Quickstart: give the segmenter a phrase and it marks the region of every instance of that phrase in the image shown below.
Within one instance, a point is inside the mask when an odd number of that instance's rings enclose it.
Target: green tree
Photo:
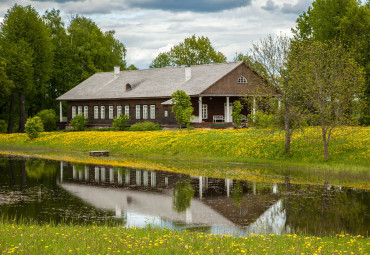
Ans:
[[[180,126],[180,130],[181,129],[183,124],[187,126],[190,124],[193,111],[194,110],[192,106],[190,96],[185,93],[185,92],[181,90],[178,90],[172,94],[172,102],[173,104],[172,111],[175,115],[175,117]]]
[[[17,72],[15,69],[23,68],[25,65],[30,66],[30,70],[27,72],[26,76],[30,75],[30,80],[23,84],[23,89],[19,90],[20,83],[13,94],[18,94],[20,106],[20,111],[19,132],[24,132],[24,128],[26,117],[26,111],[25,100],[28,104],[28,113],[31,115],[42,109],[45,98],[47,96],[46,87],[50,77],[52,69],[52,63],[53,59],[50,32],[35,9],[30,6],[23,6],[15,4],[7,13],[4,18],[1,28],[1,32],[2,44],[5,45],[4,50],[10,50],[13,60],[9,61],[13,64],[7,65],[7,71],[12,73]],[[17,65],[14,59],[20,60]],[[18,52],[21,56],[15,56]],[[23,61],[23,56],[27,57]],[[15,83],[11,77],[7,76]]]
[[[306,43],[298,44],[296,50],[297,54],[292,55],[289,64],[290,78],[295,85],[303,88],[303,96],[306,104],[316,111],[320,119],[324,149],[324,155],[325,159],[329,159],[329,142],[333,134],[333,130],[340,125],[352,123],[352,109],[354,105],[354,101],[362,95],[364,87],[364,74],[363,70],[355,61],[348,52],[342,45],[333,43],[328,44],[319,42],[308,42]]]
[[[52,109],[47,109],[39,112],[36,116],[40,117],[43,124],[44,130],[48,132],[56,130],[57,127],[56,124],[58,120],[58,119],[54,110]]]
[[[193,187],[191,185],[189,180],[179,180],[179,181],[176,185],[173,191],[173,208],[178,212],[184,212],[188,208],[191,206],[191,201],[194,195],[195,191]]]
[[[257,43],[253,43],[252,54],[251,56],[253,63],[258,63],[259,68],[264,70],[264,75],[268,82],[274,89],[282,105],[276,113],[281,115],[284,120],[285,142],[285,147],[284,149],[285,153],[290,153],[290,148],[291,138],[295,129],[299,126],[304,115],[300,95],[301,88],[297,84],[293,84],[290,80],[289,71],[287,68],[287,63],[291,53],[291,39],[284,35],[271,35]],[[274,97],[274,94],[268,95],[263,91],[259,91],[256,88],[255,94],[262,94],[269,97]]]
[[[243,105],[241,104],[239,100],[233,102],[233,109],[232,114],[233,120],[235,124],[235,128],[238,129],[240,128],[242,120],[243,114],[242,116],[241,112],[243,108]]]
[[[321,42],[328,42],[334,40],[342,43],[345,48],[353,55],[356,61],[365,69],[366,75],[366,92],[363,99],[365,103],[362,112],[362,123],[370,125],[370,34],[370,5],[369,1],[362,5],[361,1],[351,0],[315,0],[305,13],[299,16],[296,28],[292,29],[296,40],[303,41],[308,39]]]
[[[217,63],[226,63],[226,57],[220,52],[216,52],[212,46],[210,41],[208,37],[197,37],[194,35],[191,37],[187,38],[182,42],[175,46],[171,48],[170,52],[160,53],[153,61],[150,67],[153,68],[169,66],[175,66],[188,65],[186,66],[207,64],[214,62]]]
[[[39,132],[44,132],[43,125],[41,118],[37,116],[36,116],[32,118],[28,118],[26,123],[25,126],[25,131],[27,135],[31,140],[36,138],[39,136]]]

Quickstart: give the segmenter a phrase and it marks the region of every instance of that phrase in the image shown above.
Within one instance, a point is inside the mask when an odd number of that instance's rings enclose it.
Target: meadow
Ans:
[[[303,130],[297,130],[293,136],[291,146],[291,154],[287,155],[283,153],[284,145],[284,133],[280,131],[251,129],[235,130],[203,130],[181,131],[177,130],[165,131],[122,131],[118,132],[112,131],[101,132],[97,131],[81,132],[56,132],[42,133],[39,138],[31,140],[24,134],[0,134],[0,150],[24,149],[37,149],[58,150],[68,152],[86,152],[94,150],[108,150],[113,155],[133,155],[200,160],[212,160],[228,162],[243,162],[286,165],[311,166],[326,166],[331,169],[340,167],[347,168],[368,168],[370,157],[370,127],[344,127],[336,130],[330,142],[329,150],[331,159],[326,161],[323,156],[323,148],[320,128],[310,127]]]
[[[130,228],[101,226],[41,225],[23,224],[15,225],[4,222],[0,224],[0,254],[16,253],[35,254],[162,254],[370,254],[370,239],[362,236],[338,235],[330,237],[320,237],[300,235],[292,235],[276,236],[272,234],[266,236],[254,234],[246,237],[220,236],[190,231],[176,231],[168,229],[162,229],[151,226],[144,228]]]

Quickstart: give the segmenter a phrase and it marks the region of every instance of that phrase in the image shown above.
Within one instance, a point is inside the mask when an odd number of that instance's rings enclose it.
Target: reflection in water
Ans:
[[[292,185],[288,175],[284,184],[273,184],[177,174],[169,172],[153,171],[140,169],[94,165],[74,164],[41,160],[31,160],[0,157],[0,214],[10,217],[20,217],[33,219],[41,222],[60,221],[83,223],[114,221],[118,225],[143,227],[149,224],[178,229],[182,228],[201,230],[209,233],[245,235],[250,233],[269,234],[280,234],[296,232],[303,232],[314,235],[340,233],[368,235],[370,225],[369,212],[370,192],[346,188],[333,188],[327,182],[322,186]]]

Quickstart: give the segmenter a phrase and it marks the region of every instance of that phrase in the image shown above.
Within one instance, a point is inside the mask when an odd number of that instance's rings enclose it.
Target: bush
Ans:
[[[73,130],[76,131],[81,131],[85,130],[86,126],[88,122],[88,120],[82,115],[76,115],[74,119],[70,122],[70,126],[72,126]]]
[[[36,116],[40,117],[42,121],[44,128],[45,131],[53,131],[57,129],[57,125],[56,124],[58,119],[57,118],[55,111],[52,109],[47,109],[39,112]]]
[[[124,115],[120,114],[121,115],[117,118],[118,117],[114,117],[113,122],[113,128],[117,130],[121,131],[125,130],[127,125],[128,125],[130,118],[128,115]]]
[[[261,111],[257,111],[254,116],[254,117],[250,115],[248,116],[249,120],[249,124],[254,127],[263,129],[264,128],[282,128],[283,126],[283,120],[277,115],[264,113]]]
[[[0,120],[0,133],[6,133],[7,131],[7,122],[4,120]]]
[[[32,118],[28,118],[25,125],[25,131],[27,135],[31,140],[38,137],[40,132],[44,131],[43,124],[41,118],[37,116],[36,116]]]
[[[134,124],[128,129],[131,131],[149,131],[160,130],[162,129],[159,125],[152,122],[146,121],[147,122],[142,122]]]

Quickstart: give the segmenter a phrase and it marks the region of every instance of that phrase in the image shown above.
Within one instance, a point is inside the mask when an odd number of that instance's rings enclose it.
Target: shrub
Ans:
[[[0,120],[0,133],[6,133],[7,131],[7,122],[4,120]]]
[[[25,131],[27,135],[31,140],[38,137],[40,132],[44,131],[43,124],[41,118],[37,116],[36,116],[32,118],[28,118],[25,125]]]
[[[76,131],[81,131],[85,130],[86,126],[86,125],[88,122],[88,120],[82,115],[76,115],[74,119],[70,122],[70,126],[72,126],[73,130]]]
[[[267,128],[280,128],[284,127],[282,125],[283,121],[282,120],[278,115],[272,114],[263,113],[262,111],[257,111],[254,116],[249,115],[249,121],[250,125],[260,129]]]
[[[128,125],[130,118],[128,115],[124,115],[120,114],[121,115],[117,118],[118,117],[114,117],[113,122],[113,128],[117,130],[121,131],[125,130],[127,125]]]
[[[147,122],[142,122],[133,124],[129,129],[131,131],[148,131],[161,130],[161,127],[159,125],[152,122],[146,121]]]
[[[44,130],[47,131],[52,131],[56,130],[57,126],[56,124],[58,119],[57,118],[55,111],[52,109],[47,109],[39,112],[36,116],[38,116],[40,117],[42,122],[43,122]]]
[[[242,121],[243,114],[242,116],[241,112],[244,106],[239,102],[241,101],[234,101],[233,106],[233,110],[232,114],[233,120],[235,124],[235,128],[237,129],[240,128]]]

